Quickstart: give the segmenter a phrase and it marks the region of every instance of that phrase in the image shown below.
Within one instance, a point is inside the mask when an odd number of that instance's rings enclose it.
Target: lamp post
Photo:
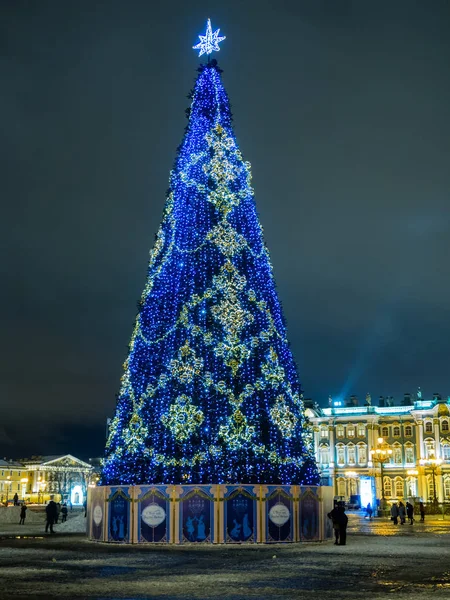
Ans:
[[[392,451],[388,445],[382,437],[379,437],[377,441],[377,446],[370,451],[370,454],[373,462],[380,464],[381,490],[382,497],[381,500],[381,510],[384,511],[386,507],[384,488],[383,473],[385,463],[390,462]]]
[[[434,496],[433,501],[434,505],[438,505],[438,501],[436,491],[436,474],[442,463],[442,459],[429,458],[431,459],[422,459],[419,461],[426,471],[426,468],[430,470],[432,475],[433,489],[433,494]]]

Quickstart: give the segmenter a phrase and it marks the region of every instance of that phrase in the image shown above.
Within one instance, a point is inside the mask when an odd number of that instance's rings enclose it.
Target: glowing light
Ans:
[[[226,39],[226,36],[219,37],[220,28],[213,32],[212,31],[211,22],[208,18],[207,23],[206,34],[203,36],[199,34],[200,42],[192,48],[199,51],[199,56],[202,56],[204,54],[210,54],[214,51],[220,51],[219,43]]]
[[[108,485],[151,483],[236,483],[317,484],[319,479],[313,452],[313,434],[305,419],[303,399],[293,358],[289,348],[282,312],[275,287],[270,260],[257,214],[251,183],[251,166],[243,160],[232,130],[230,107],[217,64],[213,61],[200,68],[192,98],[188,127],[171,174],[164,214],[149,261],[148,275],[125,362],[115,417],[111,420],[103,465],[102,483]]]

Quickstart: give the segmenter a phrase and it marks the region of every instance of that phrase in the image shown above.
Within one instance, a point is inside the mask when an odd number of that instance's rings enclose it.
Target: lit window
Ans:
[[[382,430],[382,437],[388,437],[389,435],[389,431],[388,427],[383,427]]]
[[[446,478],[444,481],[444,495],[446,500],[449,500],[450,498],[450,478]]]
[[[337,449],[337,461],[338,465],[344,465],[345,463],[345,456],[344,449],[342,446],[338,446]]]
[[[365,464],[367,461],[367,451],[365,446],[358,446],[358,463],[361,464]]]
[[[346,484],[344,479],[340,478],[337,483],[338,483],[337,488],[338,486],[338,496],[345,497],[346,495]]]
[[[344,428],[342,425],[338,425],[336,428],[336,436],[339,438],[343,438],[344,436]]]
[[[329,448],[327,447],[323,447],[321,448],[320,449],[320,463],[323,465],[328,465],[330,461],[329,460]]]
[[[449,422],[447,420],[443,420],[441,424],[441,428],[443,432],[448,432],[449,430]]]
[[[354,446],[349,446],[347,451],[348,459],[348,464],[351,465],[355,465],[356,463],[356,450]]]
[[[402,498],[404,494],[404,490],[403,481],[399,479],[398,478],[395,482],[395,493],[397,498]]]
[[[429,421],[428,420],[425,424],[425,432],[428,433],[432,433],[433,431],[432,423]]]
[[[358,424],[358,436],[361,437],[365,437],[365,425],[361,423],[362,424]]]
[[[324,438],[328,438],[328,429],[326,428],[321,428],[320,433],[321,437]]]
[[[386,477],[385,479],[384,477],[384,492],[385,496],[391,497],[392,495],[392,483],[390,478]]]
[[[349,425],[347,428],[347,434],[348,438],[354,438],[355,436],[355,429],[353,425]]]
[[[409,425],[408,424],[405,428],[405,436],[410,437],[412,436],[412,427]]]
[[[400,437],[400,427],[396,426],[393,429],[393,436],[396,437]]]
[[[394,447],[393,450],[393,460],[394,464],[402,464],[402,452],[401,447]]]
[[[443,459],[446,460],[450,460],[450,445],[443,445],[442,447]]]
[[[413,447],[409,446],[408,445],[405,449],[405,460],[407,464],[414,464],[414,452]]]
[[[426,459],[434,458],[435,453],[434,440],[427,440],[425,442]]]

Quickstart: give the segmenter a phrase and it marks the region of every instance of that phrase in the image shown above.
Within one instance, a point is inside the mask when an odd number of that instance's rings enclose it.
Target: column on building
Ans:
[[[329,466],[329,472],[330,482],[333,487],[334,495],[338,494],[337,493],[335,469],[336,459],[336,454],[334,432],[334,423],[330,420],[328,428],[329,432],[329,455],[330,459]]]
[[[437,418],[433,419],[434,428],[435,448],[435,458],[437,459],[441,458],[441,452],[440,437],[439,424],[439,420],[440,419]]]

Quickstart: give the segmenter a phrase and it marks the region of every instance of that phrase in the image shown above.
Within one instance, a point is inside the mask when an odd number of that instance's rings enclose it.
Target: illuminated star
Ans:
[[[207,22],[206,36],[199,35],[200,41],[196,46],[193,46],[193,49],[199,50],[199,56],[201,56],[206,53],[206,54],[210,54],[214,51],[220,51],[219,43],[227,38],[225,36],[219,37],[220,29],[217,29],[213,34],[210,19],[208,19]]]

